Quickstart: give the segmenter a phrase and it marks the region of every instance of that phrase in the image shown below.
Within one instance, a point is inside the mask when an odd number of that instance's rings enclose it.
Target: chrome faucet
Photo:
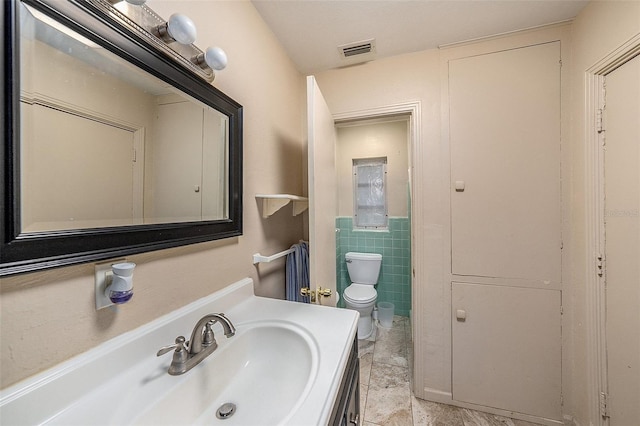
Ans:
[[[226,338],[232,337],[235,333],[235,328],[231,321],[222,313],[217,314],[209,314],[201,318],[196,324],[192,332],[190,341],[185,341],[184,336],[178,336],[175,340],[175,344],[163,347],[157,352],[157,356],[162,356],[174,349],[173,359],[168,371],[169,375],[180,375],[185,373],[194,367],[209,355],[217,349],[217,344],[211,327],[217,322],[222,325]]]

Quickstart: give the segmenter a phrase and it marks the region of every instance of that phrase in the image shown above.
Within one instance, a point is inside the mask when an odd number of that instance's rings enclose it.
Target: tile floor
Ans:
[[[408,318],[395,316],[391,329],[378,328],[376,338],[359,341],[361,401],[361,426],[535,426],[532,423],[438,403],[430,402],[415,398],[412,393],[410,383],[411,378],[410,369],[412,354],[411,332]]]

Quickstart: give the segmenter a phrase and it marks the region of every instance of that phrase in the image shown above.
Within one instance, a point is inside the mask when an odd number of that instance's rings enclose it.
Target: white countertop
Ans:
[[[171,354],[156,358],[158,348],[171,344],[177,335],[189,336],[197,320],[206,314],[223,312],[234,324],[239,334],[252,324],[274,322],[303,330],[318,353],[317,371],[304,397],[296,403],[296,408],[278,424],[287,425],[324,425],[328,423],[352,343],[356,335],[358,315],[356,311],[304,304],[254,296],[252,280],[247,278],[136,329],[108,341],[93,349],[0,392],[0,424],[7,425],[59,424],[103,425],[140,424],[138,416],[146,407],[154,405],[162,395],[170,392],[172,387],[188,382],[192,370],[181,376],[169,376],[166,371],[171,361]],[[218,351],[233,343],[233,338],[227,339],[217,332]],[[215,361],[215,352],[201,363]],[[282,356],[287,356],[287,348],[282,348]],[[135,394],[135,402],[127,397]]]

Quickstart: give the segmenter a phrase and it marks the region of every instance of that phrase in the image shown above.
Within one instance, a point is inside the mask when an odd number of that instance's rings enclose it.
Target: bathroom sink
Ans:
[[[182,382],[144,411],[133,423],[161,425],[190,424],[200,425],[220,423],[226,425],[281,424],[293,413],[307,395],[316,377],[318,368],[318,348],[313,338],[303,329],[294,324],[282,321],[236,324],[236,335],[228,339],[220,335],[217,339],[219,348],[201,363],[178,379]],[[228,403],[234,404],[234,413],[227,418],[221,419],[216,416],[219,408]],[[131,395],[134,402],[135,396]]]
[[[243,279],[219,291],[108,341],[95,348],[15,385],[0,391],[0,424],[23,426],[38,424],[73,426],[150,425],[261,425],[304,426],[330,423],[342,376],[347,364],[358,321],[357,312],[254,296],[252,279]],[[224,312],[237,329],[234,336],[225,338],[221,324],[214,324],[213,329],[218,345],[217,349],[184,374],[172,375],[167,373],[172,360],[170,352],[157,358],[158,349],[190,331],[199,320],[208,314]],[[219,409],[228,403],[235,404],[235,412],[224,420],[216,416]]]

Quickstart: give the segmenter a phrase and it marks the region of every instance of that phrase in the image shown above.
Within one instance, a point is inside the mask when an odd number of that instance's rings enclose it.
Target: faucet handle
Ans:
[[[205,329],[202,344],[203,347],[207,347],[211,345],[211,344],[215,344],[217,343],[214,336],[214,333],[211,327],[215,324],[216,320],[211,320],[205,324]]]
[[[186,351],[185,345],[189,344],[187,343],[185,337],[183,336],[178,336],[175,340],[175,344],[163,347],[157,351],[157,356],[161,356],[175,349],[178,352]]]

